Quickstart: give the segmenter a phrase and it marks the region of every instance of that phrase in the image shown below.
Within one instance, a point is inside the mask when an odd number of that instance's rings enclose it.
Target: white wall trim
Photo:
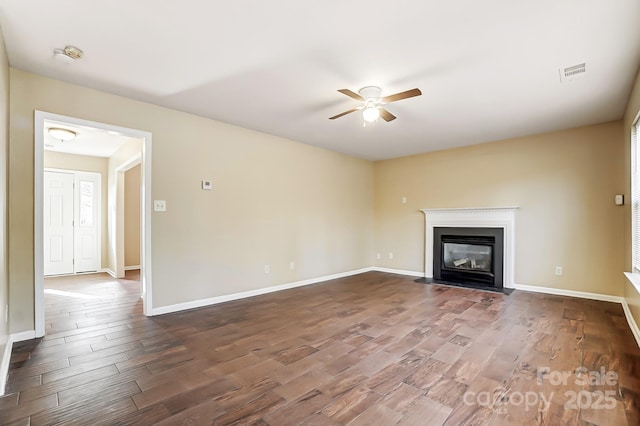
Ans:
[[[23,332],[9,334],[0,365],[0,396],[5,394],[11,355],[14,342],[19,342],[34,339],[36,338],[36,330],[31,330]]]
[[[7,381],[13,342],[10,335],[6,343],[5,348],[2,359],[0,363],[0,396],[4,395],[6,390],[6,385]]]
[[[592,293],[552,288],[515,284],[514,288],[518,290],[549,294],[587,299],[610,302],[621,304],[625,314],[626,319],[639,348],[640,346],[640,330],[630,310],[628,303],[624,297],[596,293]]]
[[[43,242],[43,202],[44,124],[46,120],[97,128],[118,133],[124,136],[142,139],[141,208],[141,277],[143,304],[143,311],[145,315],[152,315],[153,308],[152,279],[151,230],[151,202],[152,134],[149,132],[87,120],[36,110],[34,114],[34,284],[34,327],[35,337],[42,337],[45,333],[44,303]]]
[[[275,292],[313,284],[326,281],[350,276],[372,271],[373,267],[369,267],[360,269],[299,281],[263,288],[237,293],[192,301],[155,308],[152,315],[160,315],[213,305],[221,303]]]
[[[640,329],[633,316],[630,309],[626,299],[623,299],[622,304],[623,309],[629,325],[639,347],[640,347]]]
[[[394,269],[390,268],[378,267],[373,267],[372,269],[373,271],[389,273],[394,274],[410,276],[419,277],[424,277],[425,273],[424,272],[405,270]]]
[[[44,244],[43,237],[44,233],[43,226],[44,192],[44,123],[45,119],[48,114],[36,110],[34,120],[34,213],[33,211],[34,219],[34,329],[36,335],[43,336],[45,332],[44,303]]]
[[[109,274],[111,277],[116,278],[116,275],[114,271],[109,268],[102,268],[100,271],[100,272]]]
[[[425,278],[433,278],[433,255],[434,227],[491,227],[504,229],[503,288],[514,288],[515,252],[515,212],[520,207],[493,207],[491,208],[478,208],[420,209],[425,215]]]
[[[638,293],[640,293],[640,273],[634,272],[624,272],[624,274],[629,282],[632,284]]]
[[[142,153],[137,153],[130,158],[128,159],[115,169],[117,173],[118,172],[125,172],[131,169],[139,164],[141,164],[142,160]]]
[[[137,270],[141,269],[140,265],[133,265],[131,266],[125,266],[124,269],[126,271]]]
[[[12,333],[10,336],[11,340],[15,343],[34,339],[39,336],[36,336],[36,331],[34,330],[23,331],[25,332]]]
[[[125,172],[142,163],[142,153],[140,152],[123,162],[120,166],[115,169],[115,178],[116,182],[115,201],[115,225],[114,234],[110,237],[115,237],[115,257],[116,261],[114,266],[115,268],[116,277],[124,278],[125,272],[125,211],[124,202],[125,196],[124,192],[125,184]],[[141,199],[141,213],[142,211],[142,201]]]
[[[619,296],[615,296],[597,293],[593,293],[546,287],[534,286],[528,285],[514,284],[514,288],[518,290],[541,293],[555,295],[572,297],[602,301],[617,303],[623,303],[624,298]]]
[[[640,345],[640,330],[634,318],[627,301],[624,299],[622,303],[625,314],[629,325],[639,347]],[[640,294],[640,273],[634,272],[624,272],[624,274],[629,281]],[[638,114],[640,115],[640,111]]]

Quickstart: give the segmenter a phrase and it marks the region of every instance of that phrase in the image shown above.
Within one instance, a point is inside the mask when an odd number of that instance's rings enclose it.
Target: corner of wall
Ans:
[[[0,351],[2,358],[0,362],[0,396],[4,393],[12,346],[9,334],[8,312],[9,308],[9,291],[7,244],[7,230],[8,226],[7,217],[8,179],[7,179],[9,162],[8,157],[9,127],[9,65],[3,36],[0,32],[0,129],[5,129],[0,135],[0,239]]]

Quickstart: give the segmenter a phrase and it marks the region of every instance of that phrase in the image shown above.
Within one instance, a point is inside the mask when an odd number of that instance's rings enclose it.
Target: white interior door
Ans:
[[[74,211],[74,177],[73,173],[52,172],[46,171],[44,175],[44,218],[43,228],[44,244],[44,275],[70,274],[74,272],[74,225],[73,221]]]
[[[97,272],[100,268],[100,225],[101,177],[99,173],[77,172],[75,175],[75,204],[74,221],[75,225],[74,229],[75,239],[75,273],[88,272]]]

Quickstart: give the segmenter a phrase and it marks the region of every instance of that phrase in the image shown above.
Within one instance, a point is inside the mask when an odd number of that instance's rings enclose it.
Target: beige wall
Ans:
[[[163,306],[244,291],[376,265],[390,268],[424,271],[424,217],[420,208],[521,206],[516,218],[516,283],[622,296],[626,288],[620,272],[625,269],[628,248],[619,243],[627,238],[627,209],[613,205],[613,195],[627,191],[625,169],[620,167],[620,159],[625,157],[627,125],[622,121],[372,163],[284,139],[11,69],[10,216],[9,262],[12,333],[33,329],[33,113],[35,109],[147,131],[153,133],[152,198],[167,200],[167,212],[152,212],[152,239],[154,307]],[[213,191],[200,190],[200,180],[213,180]],[[554,266],[563,266],[565,274],[560,277],[554,275]],[[271,274],[262,272],[265,264],[270,265]],[[376,251],[382,254],[381,260],[373,261]],[[394,252],[394,260],[388,260],[387,252]],[[408,204],[400,204],[404,195]],[[288,269],[292,260],[296,269]]]
[[[33,330],[33,115],[34,109],[147,131],[153,134],[152,157],[152,198],[167,200],[167,212],[152,214],[153,303],[156,307],[239,292],[367,267],[372,263],[372,166],[370,162],[238,127],[11,69],[10,212],[10,273],[11,331]],[[199,182],[208,178],[215,184],[212,191],[201,191]],[[264,264],[270,264],[271,274],[263,273]],[[295,270],[289,270],[289,261],[295,261]]]
[[[8,257],[7,246],[8,239],[7,224],[8,184],[7,180],[8,170],[9,121],[9,69],[3,36],[0,31],[0,361],[5,350],[5,346],[8,340],[9,330],[9,326],[5,318],[5,314],[7,306],[9,300],[8,295],[9,291],[8,280],[8,268],[7,261]]]
[[[434,208],[520,206],[516,216],[516,249],[515,282],[522,285],[532,285],[622,296],[623,286],[622,276],[624,249],[620,243],[623,239],[623,208],[614,205],[614,195],[623,191],[623,173],[619,163],[623,155],[622,123],[618,121],[599,125],[377,162],[374,166],[375,251],[383,254],[376,264],[385,267],[424,272],[425,219],[419,209]],[[555,265],[564,267],[564,276],[554,276]],[[407,196],[407,204],[400,204],[403,196]],[[394,254],[393,260],[388,260],[388,251]]]
[[[631,197],[631,129],[634,121],[640,112],[640,71],[636,77],[635,83],[625,112],[623,128],[624,135],[623,139],[624,145],[624,161],[622,168],[625,172],[624,178],[626,199],[630,201]],[[625,228],[624,234],[625,238],[625,251],[624,255],[626,271],[631,271],[631,267],[632,257],[631,252],[632,248],[631,237],[631,208],[630,203],[626,203],[624,220]],[[624,291],[625,297],[636,322],[640,325],[640,295],[638,291],[631,283],[626,281]]]
[[[137,165],[125,173],[124,227],[125,235],[124,241],[125,261],[125,267],[130,266],[140,266],[140,212],[140,187],[141,183],[140,178],[141,165]]]
[[[107,220],[107,184],[108,160],[107,158],[78,155],[56,152],[46,150],[44,153],[43,162],[45,168],[53,168],[101,173],[101,265],[101,269],[107,265],[108,257]]]

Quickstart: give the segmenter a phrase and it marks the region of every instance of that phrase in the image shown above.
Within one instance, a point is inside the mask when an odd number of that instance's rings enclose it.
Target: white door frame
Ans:
[[[93,127],[125,136],[142,139],[141,165],[142,169],[141,192],[141,275],[143,306],[143,314],[150,317],[153,311],[152,300],[152,274],[151,239],[151,162],[152,134],[149,132],[97,122],[36,110],[34,118],[34,309],[35,337],[43,337],[45,333],[44,300],[44,274],[43,267],[44,261],[43,238],[43,187],[44,165],[44,121],[49,120],[68,123],[73,125]]]
[[[116,258],[115,273],[116,277],[125,277],[125,250],[124,199],[124,192],[125,172],[141,163],[142,159],[141,153],[128,159],[116,169],[116,184],[117,188],[116,195],[116,205],[117,207],[115,223],[116,241]],[[141,212],[144,211],[141,205]]]

